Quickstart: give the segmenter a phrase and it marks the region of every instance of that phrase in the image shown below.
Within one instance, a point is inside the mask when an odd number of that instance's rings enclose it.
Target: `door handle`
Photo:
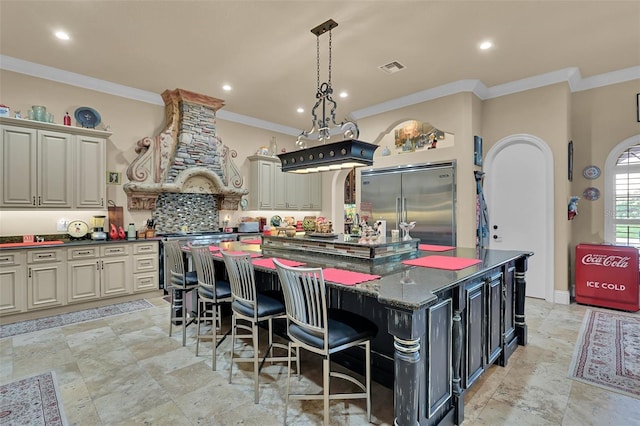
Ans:
[[[407,217],[406,202],[406,197],[403,197],[402,200],[402,209],[403,221],[406,222],[408,221]]]
[[[396,216],[395,214],[396,225],[395,229],[398,229],[399,227],[399,223],[401,222],[400,203],[400,197],[396,197],[396,201],[395,210]]]

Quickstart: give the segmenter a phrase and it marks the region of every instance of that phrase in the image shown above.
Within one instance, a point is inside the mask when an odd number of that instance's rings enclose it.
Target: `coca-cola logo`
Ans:
[[[589,253],[582,256],[582,264],[587,265],[597,265],[606,267],[619,268],[627,268],[629,264],[630,257],[627,257],[611,255]]]

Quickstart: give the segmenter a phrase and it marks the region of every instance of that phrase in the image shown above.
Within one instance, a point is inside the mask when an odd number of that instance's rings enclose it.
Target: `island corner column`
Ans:
[[[527,333],[528,335],[525,313],[526,282],[525,278],[528,265],[528,256],[523,256],[516,260],[515,285],[515,330],[518,341],[518,345],[525,346],[527,345]]]
[[[388,312],[388,331],[394,338],[394,368],[395,372],[394,395],[394,426],[414,426],[419,424],[419,411],[420,379],[424,374],[423,363],[420,354],[426,331],[426,310],[410,311],[389,307]]]

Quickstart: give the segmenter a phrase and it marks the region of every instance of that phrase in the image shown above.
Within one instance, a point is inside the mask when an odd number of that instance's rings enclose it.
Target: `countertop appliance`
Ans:
[[[91,234],[91,239],[96,240],[106,240],[108,235],[104,231],[106,216],[92,216],[93,227],[93,231]]]
[[[411,237],[420,239],[422,243],[456,246],[456,227],[455,220],[456,188],[455,161],[444,163],[425,164],[378,169],[363,169],[361,173],[361,197],[360,214],[364,216],[369,208],[372,216],[367,219],[370,225],[380,219],[385,220],[387,233],[394,229],[400,229],[400,222],[416,222],[415,228],[411,230]]]
[[[577,303],[634,312],[640,310],[639,287],[639,256],[638,249],[634,247],[608,245],[586,244],[582,243],[576,246],[575,267],[575,297]]]

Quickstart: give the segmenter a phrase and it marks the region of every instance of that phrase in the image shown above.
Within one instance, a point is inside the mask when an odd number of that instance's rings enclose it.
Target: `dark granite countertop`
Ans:
[[[415,257],[423,257],[433,255],[480,259],[481,263],[456,271],[405,265],[401,261],[391,260],[382,264],[373,264],[364,260],[337,258],[329,256],[319,256],[315,253],[290,252],[285,258],[305,262],[308,267],[330,267],[378,275],[382,278],[351,286],[328,282],[328,286],[338,288],[342,291],[346,291],[364,294],[375,297],[381,302],[388,305],[410,309],[419,309],[436,301],[436,294],[470,279],[481,276],[492,269],[524,256],[532,256],[531,252],[481,249],[459,247],[445,252],[420,251]],[[221,248],[233,251],[260,252],[260,245],[254,244],[234,243],[221,243]],[[272,269],[255,268],[273,273]]]
[[[155,238],[128,240],[127,239],[121,240],[101,240],[103,241],[89,239],[73,240],[67,238],[51,239],[51,240],[38,243],[31,243],[18,246],[8,247],[2,247],[0,244],[0,250],[17,250],[30,249],[53,248],[63,248],[75,246],[90,245],[100,244],[101,245],[132,243],[150,241],[160,241],[160,238],[154,237]],[[52,243],[52,241],[62,241],[64,244]]]

